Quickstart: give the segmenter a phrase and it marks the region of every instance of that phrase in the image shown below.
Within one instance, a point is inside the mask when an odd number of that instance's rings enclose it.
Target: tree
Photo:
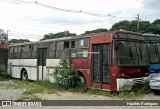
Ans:
[[[107,32],[109,30],[101,28],[95,30],[89,31],[84,31],[86,32],[82,34],[86,34],[96,33],[103,32]]]
[[[110,30],[121,30],[119,29],[128,30],[132,30],[130,29],[131,27],[131,22],[126,20],[122,21],[121,21],[117,23],[116,23],[113,25],[112,26]]]
[[[8,41],[9,44],[22,43],[26,42],[30,42],[30,40],[26,39],[12,39]]]
[[[44,38],[40,40],[42,40],[51,39],[64,37],[75,36],[77,35],[75,33],[71,33],[68,31],[64,31],[66,32],[61,32],[53,34],[54,33],[51,33],[44,35]]]
[[[68,60],[68,57],[66,55],[62,54],[61,57],[59,64],[59,66],[56,66],[54,71],[52,75],[53,75],[53,79],[54,77],[57,84],[58,82],[58,85],[61,85],[67,89],[67,88],[72,87],[76,87],[80,85],[80,81],[78,72],[77,71],[73,66],[74,65],[69,64],[67,60]]]
[[[160,19],[158,19],[154,21],[151,25],[151,30],[153,34],[160,34]]]
[[[124,20],[125,21],[121,21],[119,22],[114,24],[110,30],[120,30],[121,29],[131,31],[137,32],[137,24],[138,22],[135,20],[130,21]],[[151,31],[151,25],[149,21],[140,21],[139,24],[140,25],[139,30],[139,32],[143,34],[144,33],[152,32]]]

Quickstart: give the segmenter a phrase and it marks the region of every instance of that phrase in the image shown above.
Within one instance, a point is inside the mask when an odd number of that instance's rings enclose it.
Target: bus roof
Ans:
[[[136,32],[129,31],[125,30],[114,30],[114,31],[100,32],[98,33],[84,34],[76,36],[65,37],[52,39],[43,40],[34,42],[29,42],[14,44],[9,45],[12,46],[17,46],[21,45],[34,44],[42,42],[42,43],[45,42],[59,41],[63,40],[76,39],[87,37],[100,36],[104,36],[104,35],[108,36],[112,36],[114,34],[118,32],[123,33],[127,33],[127,34],[131,33],[129,34],[142,35]]]

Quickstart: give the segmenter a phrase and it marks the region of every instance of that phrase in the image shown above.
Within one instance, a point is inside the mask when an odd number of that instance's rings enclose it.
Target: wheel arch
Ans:
[[[26,73],[28,71],[24,68],[22,68],[20,73],[20,77],[22,80],[22,74],[25,69]]]

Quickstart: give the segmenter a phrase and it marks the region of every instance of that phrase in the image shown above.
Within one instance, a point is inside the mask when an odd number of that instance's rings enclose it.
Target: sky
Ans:
[[[0,29],[4,29],[6,33],[8,29],[8,36],[10,40],[15,38],[20,39],[28,39],[32,41],[37,41],[43,38],[44,35],[50,33],[55,33],[67,31],[78,34],[78,35],[83,33],[86,31],[93,30],[99,28],[103,28],[110,29],[112,25],[120,21],[125,20],[137,20],[137,14],[141,15],[140,16],[140,20],[144,21],[148,21],[152,22],[157,19],[160,19],[160,4],[159,0],[0,0]],[[85,14],[85,12],[92,13],[90,14]],[[65,10],[74,10],[69,12]],[[60,9],[66,9],[64,10],[58,10]]]

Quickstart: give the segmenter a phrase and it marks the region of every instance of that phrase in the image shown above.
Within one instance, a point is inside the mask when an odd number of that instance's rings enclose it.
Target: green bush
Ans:
[[[2,72],[5,70],[0,66],[0,76],[2,76]]]
[[[71,65],[67,62],[68,58],[66,55],[62,54],[61,57],[59,64],[59,66],[56,66],[55,71],[54,69],[53,75],[55,79],[55,81],[59,84],[57,85],[61,85],[66,88],[72,87],[76,87],[79,86],[80,82],[79,76],[77,71],[76,70],[73,65]]]

